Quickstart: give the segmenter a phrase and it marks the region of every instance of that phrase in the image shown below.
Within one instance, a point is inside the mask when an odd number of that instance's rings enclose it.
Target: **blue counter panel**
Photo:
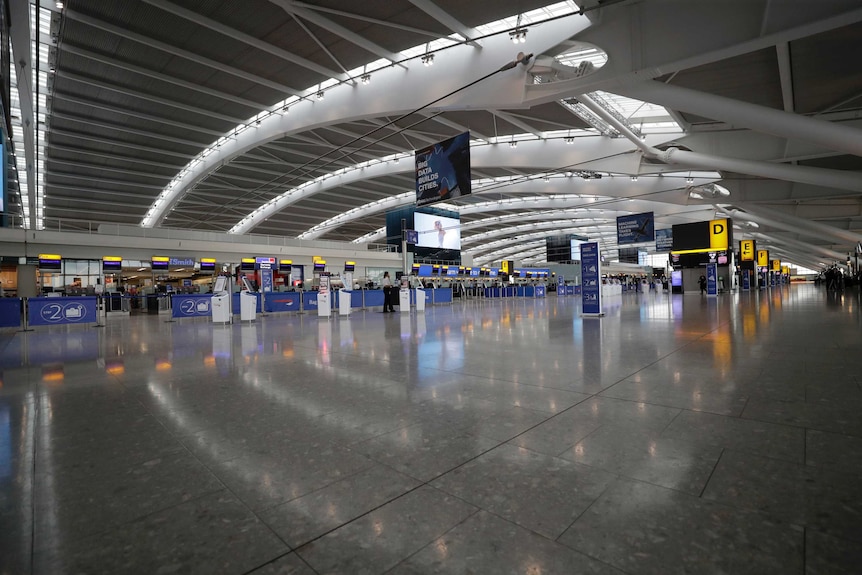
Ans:
[[[21,324],[21,298],[0,298],[0,327],[19,327]]]
[[[267,312],[277,312],[300,311],[300,306],[301,294],[297,292],[276,292],[267,294],[265,305]]]
[[[538,286],[535,286],[534,291],[534,296],[542,298],[546,296],[546,287],[542,285]]]
[[[384,304],[384,294],[383,290],[365,290],[365,307],[382,307]]]
[[[523,297],[534,297],[535,295],[535,287],[533,286],[524,286],[523,291]]]
[[[200,317],[211,317],[211,304],[212,294],[175,294],[172,298],[172,317],[177,318]]]
[[[452,288],[440,288],[433,291],[433,303],[437,304],[442,303],[452,303],[453,299],[453,292]]]
[[[359,308],[363,307],[363,290],[352,290],[351,293],[351,308]]]
[[[302,295],[303,309],[307,311],[315,311],[318,309],[318,305],[317,301],[318,293],[316,292],[303,292]]]
[[[91,296],[89,297],[43,297],[29,298],[29,313],[28,320],[30,326],[63,325],[97,323],[97,297]]]

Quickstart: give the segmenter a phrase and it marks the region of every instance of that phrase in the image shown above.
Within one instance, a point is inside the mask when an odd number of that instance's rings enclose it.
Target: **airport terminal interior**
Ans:
[[[480,573],[544,574],[858,574],[862,558],[862,71],[862,7],[858,1],[732,0],[389,0],[382,2],[263,0],[0,0],[0,575]]]

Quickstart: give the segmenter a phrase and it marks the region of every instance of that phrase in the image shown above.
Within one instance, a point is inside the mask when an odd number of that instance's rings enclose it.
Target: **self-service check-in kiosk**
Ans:
[[[221,275],[216,277],[211,300],[211,311],[213,323],[232,323],[231,284],[231,276]]]
[[[351,305],[353,281],[353,262],[346,262],[345,267],[345,271],[343,275],[343,287],[339,293],[339,315],[344,316],[349,316],[351,312]]]
[[[426,295],[425,290],[421,287],[417,287],[415,290],[416,303],[415,304],[417,312],[424,312],[426,304]]]
[[[253,321],[256,319],[257,309],[257,294],[253,289],[247,278],[244,275],[241,279],[243,285],[245,289],[240,293],[240,315],[241,321]]]
[[[317,297],[318,313],[318,317],[330,317],[331,313],[330,275],[321,274],[319,280],[318,293]]]
[[[409,278],[406,276],[402,276],[400,281],[399,298],[399,305],[401,313],[409,313],[410,309],[410,295]]]

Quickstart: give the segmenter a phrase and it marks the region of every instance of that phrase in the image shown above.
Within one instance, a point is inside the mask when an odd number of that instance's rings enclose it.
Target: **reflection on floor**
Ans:
[[[421,315],[358,312],[348,319],[269,315],[250,325],[216,326],[200,321],[169,323],[162,316],[110,320],[105,328],[0,333],[0,573],[430,573],[857,573],[862,559],[862,388],[862,318],[858,293],[829,294],[809,284],[763,292],[720,296],[631,294],[607,302],[605,318],[580,318],[578,298],[473,301],[431,308]]]

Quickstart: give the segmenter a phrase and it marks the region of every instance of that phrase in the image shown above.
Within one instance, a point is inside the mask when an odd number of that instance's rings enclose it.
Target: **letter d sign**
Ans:
[[[710,249],[717,250],[727,250],[729,246],[729,239],[728,234],[729,224],[729,220],[725,219],[721,219],[719,220],[713,220],[709,222],[710,228]]]

